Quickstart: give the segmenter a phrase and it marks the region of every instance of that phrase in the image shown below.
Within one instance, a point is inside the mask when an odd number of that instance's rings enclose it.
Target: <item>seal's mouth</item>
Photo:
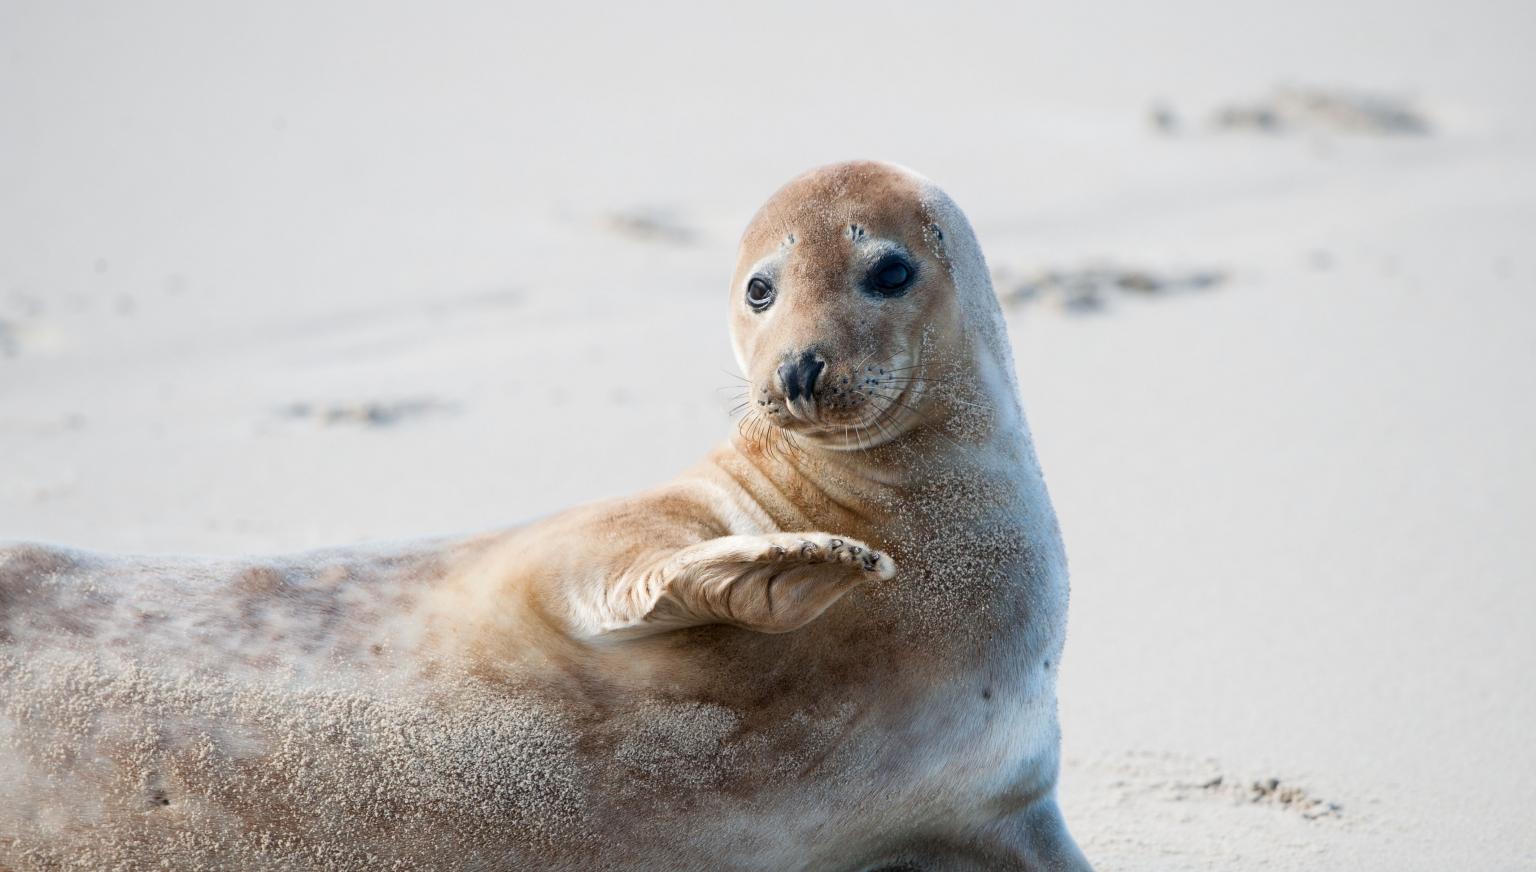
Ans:
[[[919,376],[921,365],[906,355],[898,355],[889,362],[845,367],[828,366],[814,360],[809,370],[797,363],[781,366],[769,386],[760,388],[756,410],[767,423],[799,440],[809,440],[833,449],[856,450],[887,442],[909,429],[921,417],[917,410],[927,381]]]
[[[866,413],[862,418],[845,423],[819,422],[810,426],[810,433],[820,443],[839,450],[861,450],[889,442],[908,430],[920,417],[914,408],[921,392],[920,384],[903,386],[897,393],[880,397],[870,402]]]

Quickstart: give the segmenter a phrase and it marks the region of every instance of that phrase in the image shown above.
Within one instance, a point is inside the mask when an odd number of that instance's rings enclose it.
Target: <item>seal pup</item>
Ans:
[[[1061,539],[1021,413],[1004,326],[976,238],[958,207],[928,180],[890,164],[853,162],[811,170],[774,194],[747,227],[729,294],[731,338],[748,385],[741,429],[693,470],[648,493],[573,510],[526,528],[385,552],[330,552],[255,563],[128,560],[26,545],[0,552],[0,868],[760,870],[1088,870],[1055,804],[1059,741],[1054,690],[1066,619],[1067,577]]]

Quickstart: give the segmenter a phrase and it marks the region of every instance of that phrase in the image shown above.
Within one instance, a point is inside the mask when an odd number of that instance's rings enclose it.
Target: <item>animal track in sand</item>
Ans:
[[[654,208],[641,208],[610,213],[603,218],[602,225],[611,232],[642,242],[653,242],[677,245],[685,245],[695,240],[698,234],[669,210]]]
[[[1205,125],[1218,132],[1251,132],[1272,135],[1299,134],[1320,134],[1382,136],[1423,136],[1433,132],[1433,123],[1409,100],[1395,95],[1343,89],[1287,86],[1277,88],[1263,98],[1227,101],[1215,107]],[[1164,135],[1179,135],[1185,127],[1180,114],[1169,104],[1160,101],[1149,111],[1148,122],[1155,131]]]
[[[1289,784],[1283,784],[1280,779],[1272,777],[1248,781],[1218,775],[1199,786],[1204,792],[1231,797],[1236,802],[1244,802],[1277,806],[1297,813],[1309,820],[1341,816],[1342,808],[1339,804],[1324,800],[1312,795],[1304,788]]]
[[[417,398],[387,401],[382,400],[324,403],[295,402],[280,409],[278,414],[289,419],[310,420],[326,426],[353,425],[375,428],[388,427],[406,420],[432,415],[449,413],[457,409],[453,404],[430,398]]]
[[[1019,276],[1004,268],[995,271],[994,282],[1003,305],[1011,308],[1037,303],[1044,303],[1064,312],[1075,314],[1087,314],[1105,311],[1116,300],[1133,297],[1152,298],[1213,289],[1228,280],[1226,274],[1214,269],[1158,270],[1099,264],[1081,268],[1045,270]]]
[[[1303,776],[1192,755],[1161,751],[1115,751],[1092,756],[1069,756],[1064,762],[1060,788],[1062,804],[1087,855],[1101,868],[1133,872],[1227,872],[1234,869],[1268,869],[1274,872],[1309,872],[1316,869],[1378,868],[1358,862],[1379,852],[1380,839],[1390,831],[1393,839],[1417,838],[1414,834],[1396,832],[1378,815],[1383,798],[1368,792],[1324,799]]]
[[[1235,806],[1249,805],[1293,813],[1309,821],[1343,818],[1345,810],[1341,804],[1318,797],[1305,787],[1273,775],[1257,777],[1237,774],[1214,759],[1201,759],[1163,752],[1133,752],[1087,760],[1068,760],[1067,770],[1081,770],[1083,774],[1103,783],[1120,802],[1149,798],[1169,802],[1216,801]]]

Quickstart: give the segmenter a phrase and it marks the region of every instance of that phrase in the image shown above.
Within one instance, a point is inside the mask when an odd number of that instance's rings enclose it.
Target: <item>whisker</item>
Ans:
[[[951,384],[955,382],[944,380],[935,380],[923,378],[912,378],[910,379],[895,379],[882,382],[882,386],[886,384],[896,385],[903,389],[912,384],[918,382],[930,384]],[[938,394],[943,400],[978,409],[989,410],[995,407],[975,403],[960,399],[951,393]]]
[[[951,393],[942,393],[942,395],[936,395],[944,402],[957,402],[961,405],[968,405],[972,408],[979,408],[984,411],[992,410],[992,405],[979,404],[981,402],[972,402],[967,399],[961,399]],[[935,382],[935,384],[945,384],[945,382]]]
[[[872,351],[851,368],[855,372],[859,371],[874,355],[878,351]]]
[[[942,400],[956,403],[973,408],[984,410],[991,410],[995,407],[974,403],[960,399],[951,395],[945,394],[940,396]]]
[[[893,404],[910,412],[920,420],[923,420],[921,414],[910,406],[902,402],[894,396],[877,393],[874,395],[887,401],[887,411]]]
[[[884,426],[879,419],[883,415],[883,411],[870,422],[881,432],[885,439],[886,444],[890,444],[894,442],[895,438]]]
[[[787,431],[781,427],[773,429],[775,456],[781,460],[787,460],[789,451],[791,446],[789,441],[790,437]]]
[[[780,457],[781,448],[779,435],[782,431],[763,414],[754,409],[750,416],[749,439],[756,449],[774,458]]]
[[[934,384],[951,384],[951,382],[944,380],[929,379],[924,377],[889,377],[880,381],[881,385],[889,384],[898,385],[904,387],[917,383]]]

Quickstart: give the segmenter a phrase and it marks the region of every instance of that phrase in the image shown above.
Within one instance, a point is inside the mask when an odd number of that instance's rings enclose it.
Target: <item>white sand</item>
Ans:
[[[1062,680],[1066,814],[1102,870],[1536,869],[1536,301],[1536,8],[1528,3],[1237,3],[1073,4],[1074,10],[773,5],[734,14],[706,6],[592,13],[465,3],[409,13],[362,3],[96,6],[10,0],[0,6],[0,536],[123,551],[262,552],[498,526],[665,479],[725,434],[733,382],[722,307],[737,231],[771,188],[806,166],[856,155],[894,159],[934,176],[968,209],[1006,291],[1037,270],[1106,262],[1159,272],[1218,269],[1227,280],[1206,292],[1114,296],[1105,312],[1078,315],[1035,304],[1011,310],[1020,380],[1075,566],[1072,629]],[[1208,130],[1207,113],[1289,82],[1409,95],[1434,127],[1430,136]],[[1158,99],[1180,116],[1179,135],[1158,136],[1146,119]]]

